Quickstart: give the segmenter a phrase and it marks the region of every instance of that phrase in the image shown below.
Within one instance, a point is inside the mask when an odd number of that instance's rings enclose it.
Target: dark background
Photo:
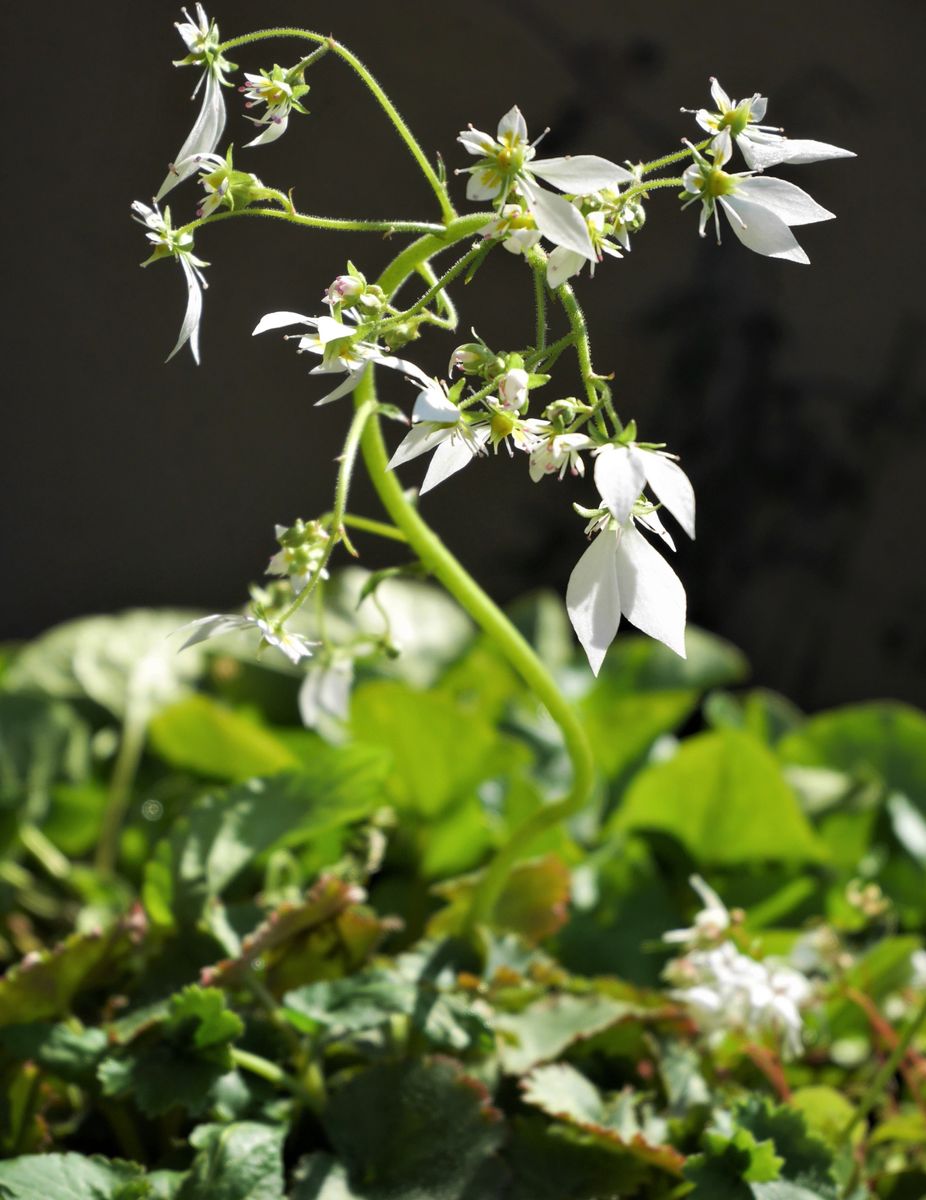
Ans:
[[[655,194],[631,256],[577,287],[590,320],[597,369],[616,372],[618,410],[679,451],[699,495],[699,537],[675,562],[689,591],[691,619],[738,642],[753,662],[756,681],[784,690],[807,707],[887,694],[926,704],[926,564],[923,551],[926,480],[922,282],[922,51],[926,28],[923,0],[790,0],[759,6],[601,0],[470,0],[465,4],[221,0],[214,11],[225,38],[261,25],[302,23],[337,35],[374,69],[430,153],[442,152],[450,168],[470,163],[454,137],[470,121],[487,130],[517,101],[535,134],[550,124],[544,154],[596,152],[617,160],[653,157],[699,131],[677,108],[706,103],[708,75],[717,74],[731,95],[771,94],[769,119],[792,133],[855,148],[859,159],[775,171],[805,187],[840,219],[798,231],[814,263],[808,268],[757,257],[728,234],[722,247],[697,239],[695,211],[680,214],[672,193]],[[272,549],[272,525],[327,509],[349,401],[317,411],[305,363],[272,335],[251,342],[248,332],[266,310],[320,311],[320,293],[349,256],[371,276],[395,250],[376,235],[319,235],[257,221],[227,222],[203,233],[196,250],[211,262],[198,370],[186,351],[165,367],[183,313],[184,285],[173,263],[139,272],[145,237],[129,218],[130,200],[150,197],[192,123],[194,71],[170,68],[181,52],[173,0],[111,5],[5,6],[7,351],[0,637],[22,637],[77,614],[136,605],[191,604],[216,612],[241,603]],[[279,144],[239,153],[237,164],[294,193],[303,210],[340,215],[434,219],[433,197],[389,125],[346,67],[330,56],[311,72],[310,118],[296,118]],[[426,499],[425,514],[492,593],[503,601],[539,583],[562,590],[584,543],[569,501],[593,495],[568,483],[536,487],[504,457],[476,465]],[[532,328],[529,276],[520,261],[499,251],[460,301],[463,322],[500,347],[530,341]],[[245,69],[297,61],[296,44],[273,42],[233,55]],[[441,373],[457,337],[436,331],[411,351],[423,366]],[[252,134],[231,91],[226,138],[241,146]],[[169,197],[178,220],[191,216],[197,189],[187,183]],[[410,400],[407,384],[389,379],[385,395]],[[363,488],[355,510],[377,511]]]

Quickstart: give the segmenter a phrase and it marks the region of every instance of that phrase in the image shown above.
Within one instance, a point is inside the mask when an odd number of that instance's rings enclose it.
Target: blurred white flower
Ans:
[[[698,124],[712,136],[710,150],[717,164],[722,165],[730,159],[734,140],[750,169],[760,170],[783,163],[797,165],[832,159],[854,157],[854,152],[829,144],[811,140],[786,138],[779,128],[761,124],[767,110],[767,99],[758,93],[747,99],[731,100],[716,78],[711,77],[711,94],[716,109],[682,110],[694,111]]]
[[[694,946],[705,943],[715,943],[725,935],[731,924],[730,913],[716,892],[698,875],[692,875],[689,881],[692,887],[698,894],[704,907],[696,913],[692,927],[668,931],[663,934],[662,940],[668,943],[677,943]]]
[[[301,635],[291,633],[265,619],[240,615],[215,614],[195,620],[181,629],[193,628],[193,632],[181,646],[181,650],[211,638],[236,631],[255,629],[261,634],[261,646],[267,645],[277,648],[295,665],[303,658],[311,656],[313,646],[319,644],[310,642]]]

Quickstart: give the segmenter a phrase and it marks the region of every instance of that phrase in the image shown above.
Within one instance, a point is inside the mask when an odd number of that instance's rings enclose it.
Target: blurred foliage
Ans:
[[[177,654],[171,634],[191,613],[140,612],[74,621],[5,654],[0,689],[0,1197],[5,1199],[240,1200],[603,1200],[607,1197],[913,1200],[926,1194],[926,1044],[914,1036],[873,1101],[868,1090],[926,991],[926,716],[897,703],[862,704],[807,718],[784,698],[748,684],[744,657],[723,641],[691,629],[687,661],[642,637],[621,636],[595,681],[577,658],[561,603],[547,594],[521,601],[511,615],[575,702],[594,746],[601,780],[594,803],[567,827],[526,845],[477,943],[460,938],[466,903],[488,857],[528,815],[562,792],[570,771],[554,726],[489,642],[426,582],[387,578],[368,596],[363,573],[351,569],[328,586],[325,636],[351,649],[350,708],[342,715],[307,704],[292,666],[233,637]],[[804,1054],[783,1062],[773,1039],[707,1038],[661,974],[671,954],[661,934],[689,923],[696,903],[687,878],[700,872],[735,914],[738,946],[756,957],[789,955],[815,982],[818,1000],[805,1014]],[[117,866],[101,862],[96,846],[116,819]],[[124,747],[136,736],[141,750],[127,766]]]

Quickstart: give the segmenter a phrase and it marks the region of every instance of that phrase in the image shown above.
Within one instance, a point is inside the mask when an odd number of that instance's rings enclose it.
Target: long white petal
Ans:
[[[476,129],[469,129],[460,132],[457,140],[470,154],[480,157],[486,156],[495,147],[495,139],[488,134]]]
[[[772,177],[755,177],[744,180],[736,190],[735,198],[743,197],[747,200],[761,205],[772,212],[790,226],[802,225],[835,218],[834,214],[817,204],[809,194],[790,182]]]
[[[252,332],[252,336],[271,330],[299,324],[314,326],[316,322],[316,318],[311,318],[294,312],[286,311],[279,311],[266,314],[261,318]]]
[[[349,372],[345,380],[337,387],[319,400],[315,402],[315,406],[322,406],[330,403],[340,398],[354,390],[359,383],[366,366],[364,363],[361,367]]]
[[[623,615],[641,631],[662,642],[682,657],[686,657],[685,643],[686,597],[683,585],[667,561],[640,533],[631,527],[625,527],[621,532],[616,558],[616,571]]]
[[[623,525],[629,520],[631,511],[645,485],[646,475],[644,457],[640,452],[625,446],[604,446],[595,457],[594,480],[603,501],[618,522]]]
[[[633,176],[630,171],[602,157],[593,155],[579,155],[531,161],[528,170],[566,193],[587,193],[633,181]]]
[[[393,356],[381,354],[377,351],[369,355],[370,360],[378,365],[401,371],[407,375],[415,379],[425,387],[433,386],[433,378],[426,373],[414,363],[409,360]]]
[[[445,426],[438,426],[428,423],[416,426],[404,437],[387,465],[387,469],[392,470],[427,452],[434,450],[451,435],[452,428]]]
[[[450,476],[467,466],[474,457],[473,451],[467,441],[460,437],[445,439],[439,444],[432,457],[419,493],[420,496],[431,490]]]
[[[747,130],[737,138],[737,143],[749,168],[760,170],[784,163],[799,165],[839,158],[857,157],[854,152],[832,145],[808,139],[790,139],[779,135],[763,132],[754,132]]]
[[[266,127],[258,136],[251,141],[245,144],[245,148],[268,144],[275,141],[281,137],[286,131],[288,123],[288,114],[278,119],[267,122]]]
[[[654,510],[644,514],[637,515],[633,518],[638,524],[657,536],[675,553],[676,548],[674,540],[661,521],[658,511]]]
[[[640,451],[645,470],[647,483],[664,506],[676,519],[690,538],[695,539],[695,496],[693,488],[685,472],[671,459],[659,453]]]
[[[728,94],[723,88],[716,77],[711,77],[710,81],[711,85],[711,95],[718,110],[722,113],[733,107],[732,102]]]
[[[159,200],[184,179],[193,173],[197,165],[193,156],[214,152],[224,129],[226,116],[224,99],[221,85],[212,70],[207,69],[201,107],[188,136],[175,158],[173,165],[154,199]]]
[[[739,196],[719,197],[719,203],[731,214],[730,224],[739,240],[750,249],[764,255],[805,264],[809,263],[809,258],[794,236],[785,222],[760,204],[753,203]]]
[[[598,261],[585,220],[575,207],[563,197],[550,192],[534,184],[522,184],[530,209],[537,227],[543,236],[552,243],[574,251],[593,262]]]
[[[550,254],[547,261],[546,280],[548,286],[552,289],[556,289],[581,270],[587,261],[586,256],[563,246],[556,246]]]
[[[595,675],[599,673],[605,655],[618,630],[621,614],[621,601],[616,563],[618,531],[606,530],[598,534],[579,560],[571,574],[566,590],[566,604],[571,622]]]
[[[497,129],[497,135],[500,141],[506,135],[511,135],[514,139],[526,142],[528,137],[526,122],[519,108],[516,104],[500,120]]]
[[[170,361],[188,341],[195,361],[199,364],[199,328],[202,311],[202,290],[194,268],[185,255],[181,254],[177,257],[185,277],[188,293],[186,310],[177,342],[165,361]]]

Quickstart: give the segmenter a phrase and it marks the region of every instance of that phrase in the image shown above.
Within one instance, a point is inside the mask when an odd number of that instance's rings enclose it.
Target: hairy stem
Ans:
[[[262,30],[225,41],[218,49],[222,53],[235,48],[271,38],[298,38],[324,45],[349,65],[373,95],[393,125],[427,180],[439,203],[443,219],[448,223],[455,219],[456,213],[446,189],[404,120],[374,76],[353,53],[334,39],[309,30],[295,27],[281,27]]]
[[[439,233],[446,227],[432,223],[397,220],[374,220],[325,217],[301,213],[290,209],[252,208],[219,211],[193,220],[180,228],[177,232],[192,232],[204,226],[237,217],[259,217],[283,221],[300,226],[325,230],[356,232],[377,232],[388,236],[401,233]]]

